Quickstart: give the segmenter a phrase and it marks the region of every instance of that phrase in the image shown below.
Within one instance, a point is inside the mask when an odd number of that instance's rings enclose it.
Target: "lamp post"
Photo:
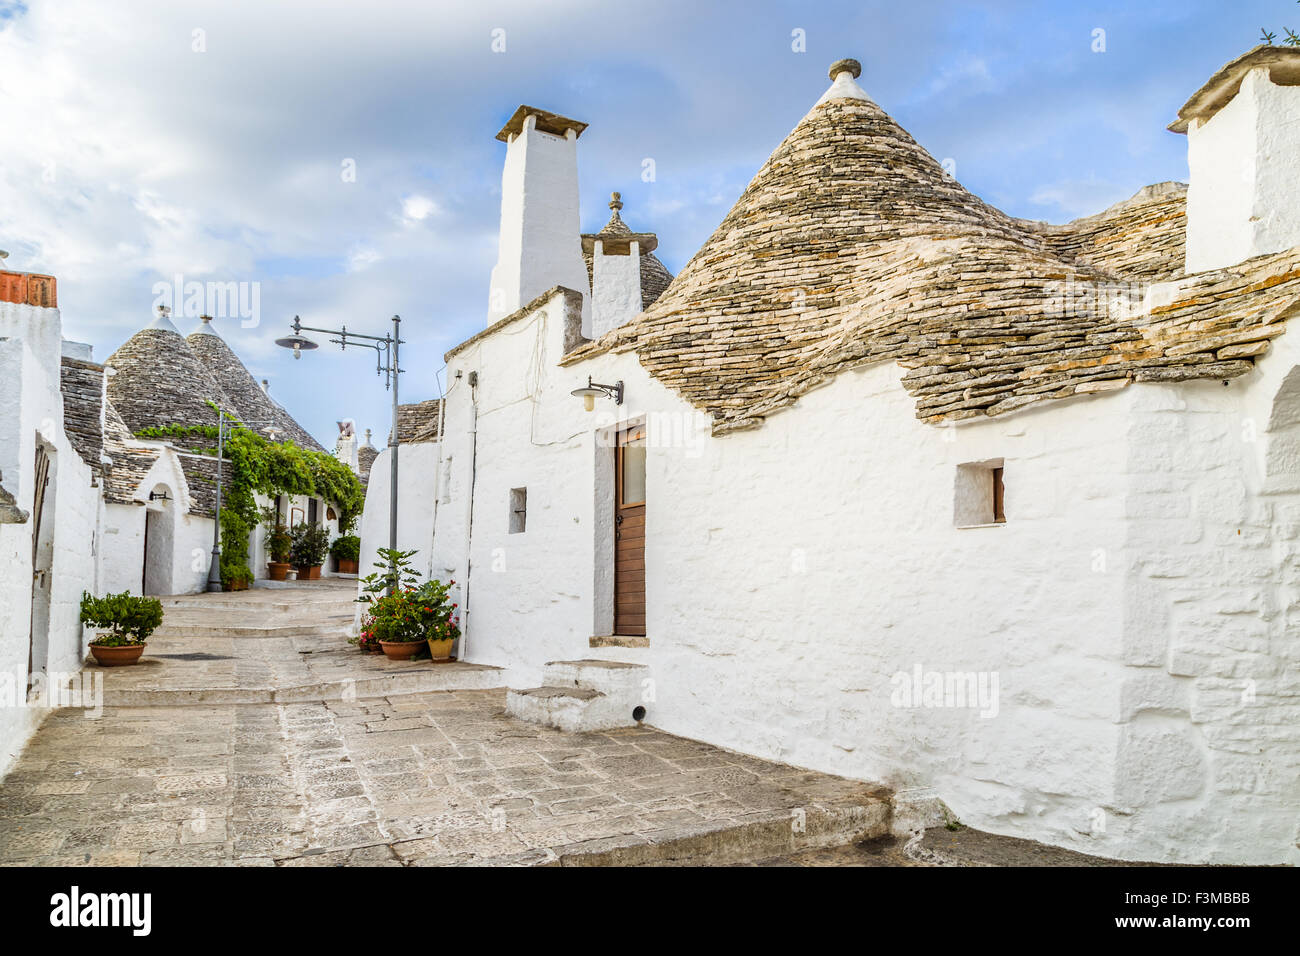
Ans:
[[[213,546],[206,588],[207,592],[218,592],[222,590],[220,567],[221,544],[220,539],[220,522],[222,491],[222,463],[224,455],[224,437],[229,431],[226,413],[218,407],[219,422],[218,427],[218,444]],[[266,425],[263,429],[273,442],[278,430],[273,420],[264,422],[242,422],[245,427],[249,426]]]
[[[385,388],[392,390],[392,420],[388,447],[391,451],[390,462],[390,515],[389,540],[391,577],[388,593],[392,594],[396,576],[396,558],[391,556],[397,548],[399,434],[398,429],[398,376],[401,371],[399,362],[400,330],[400,316],[392,315],[392,332],[380,337],[347,331],[346,326],[339,330],[302,326],[298,316],[294,317],[292,325],[293,334],[276,340],[276,344],[293,350],[295,359],[300,359],[302,351],[318,349],[317,343],[302,335],[302,331],[313,331],[337,337],[329,340],[345,350],[349,344],[361,344],[375,350],[376,374],[385,376]]]

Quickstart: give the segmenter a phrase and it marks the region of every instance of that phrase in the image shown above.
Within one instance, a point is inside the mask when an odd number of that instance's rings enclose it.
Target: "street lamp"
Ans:
[[[222,590],[220,570],[220,522],[222,487],[222,463],[224,455],[224,439],[232,427],[227,421],[227,415],[218,405],[218,444],[213,547],[206,588],[207,592],[218,592]],[[238,422],[245,427],[263,425],[262,431],[266,433],[271,441],[275,441],[279,429],[275,421],[257,421],[253,422]]]
[[[317,343],[302,335],[302,331],[313,331],[337,337],[329,340],[345,350],[349,344],[361,344],[374,350],[376,359],[376,374],[385,376],[385,388],[392,391],[392,419],[389,443],[390,455],[390,515],[389,544],[390,554],[397,551],[398,486],[398,457],[399,444],[398,421],[398,376],[401,371],[399,361],[399,347],[402,341],[399,334],[400,316],[392,315],[392,332],[381,336],[367,335],[348,331],[345,326],[339,330],[302,326],[298,316],[294,316],[291,335],[277,339],[275,344],[292,350],[296,359],[300,359],[302,351],[318,349]],[[389,594],[393,593],[397,570],[395,557],[390,557],[390,577]]]

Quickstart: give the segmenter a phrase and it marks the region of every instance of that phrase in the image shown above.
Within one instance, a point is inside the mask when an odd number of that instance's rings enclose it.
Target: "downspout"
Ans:
[[[470,618],[470,586],[472,563],[472,529],[476,475],[477,392],[478,376],[477,371],[469,371],[468,380],[471,390],[471,419],[469,433],[471,445],[471,468],[467,516],[465,558],[465,579],[463,588],[462,631],[459,659],[463,661],[468,659],[466,649]]]
[[[432,579],[433,575],[435,549],[437,538],[437,521],[439,506],[439,500],[442,494],[441,484],[445,435],[446,413],[446,393],[441,389],[440,373],[436,373],[435,380],[440,386],[440,396],[438,434],[438,454],[435,468],[434,501],[430,533],[429,548],[429,565],[427,577]]]

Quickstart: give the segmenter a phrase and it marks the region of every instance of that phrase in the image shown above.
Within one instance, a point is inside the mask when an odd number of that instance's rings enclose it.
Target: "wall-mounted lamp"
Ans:
[[[593,382],[589,376],[588,385],[571,391],[572,395],[583,398],[584,404],[584,409],[589,412],[594,410],[594,398],[603,396],[613,398],[616,405],[622,405],[624,393],[624,382],[620,380],[612,385],[607,385]]]

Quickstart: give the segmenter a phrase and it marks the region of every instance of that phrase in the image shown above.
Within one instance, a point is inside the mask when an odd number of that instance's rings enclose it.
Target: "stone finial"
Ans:
[[[621,199],[621,194],[616,191],[611,193],[611,202],[609,203],[609,207],[616,212],[624,207]]]
[[[211,315],[205,315],[200,315],[200,321],[205,325],[203,326],[207,326],[212,322],[213,318]]]
[[[367,446],[371,445],[372,429],[367,428],[365,432],[365,441]]]
[[[849,58],[846,58],[835,61],[829,68],[829,78],[833,81],[842,72],[850,72],[854,79],[860,77],[862,69],[860,62],[855,59]]]

